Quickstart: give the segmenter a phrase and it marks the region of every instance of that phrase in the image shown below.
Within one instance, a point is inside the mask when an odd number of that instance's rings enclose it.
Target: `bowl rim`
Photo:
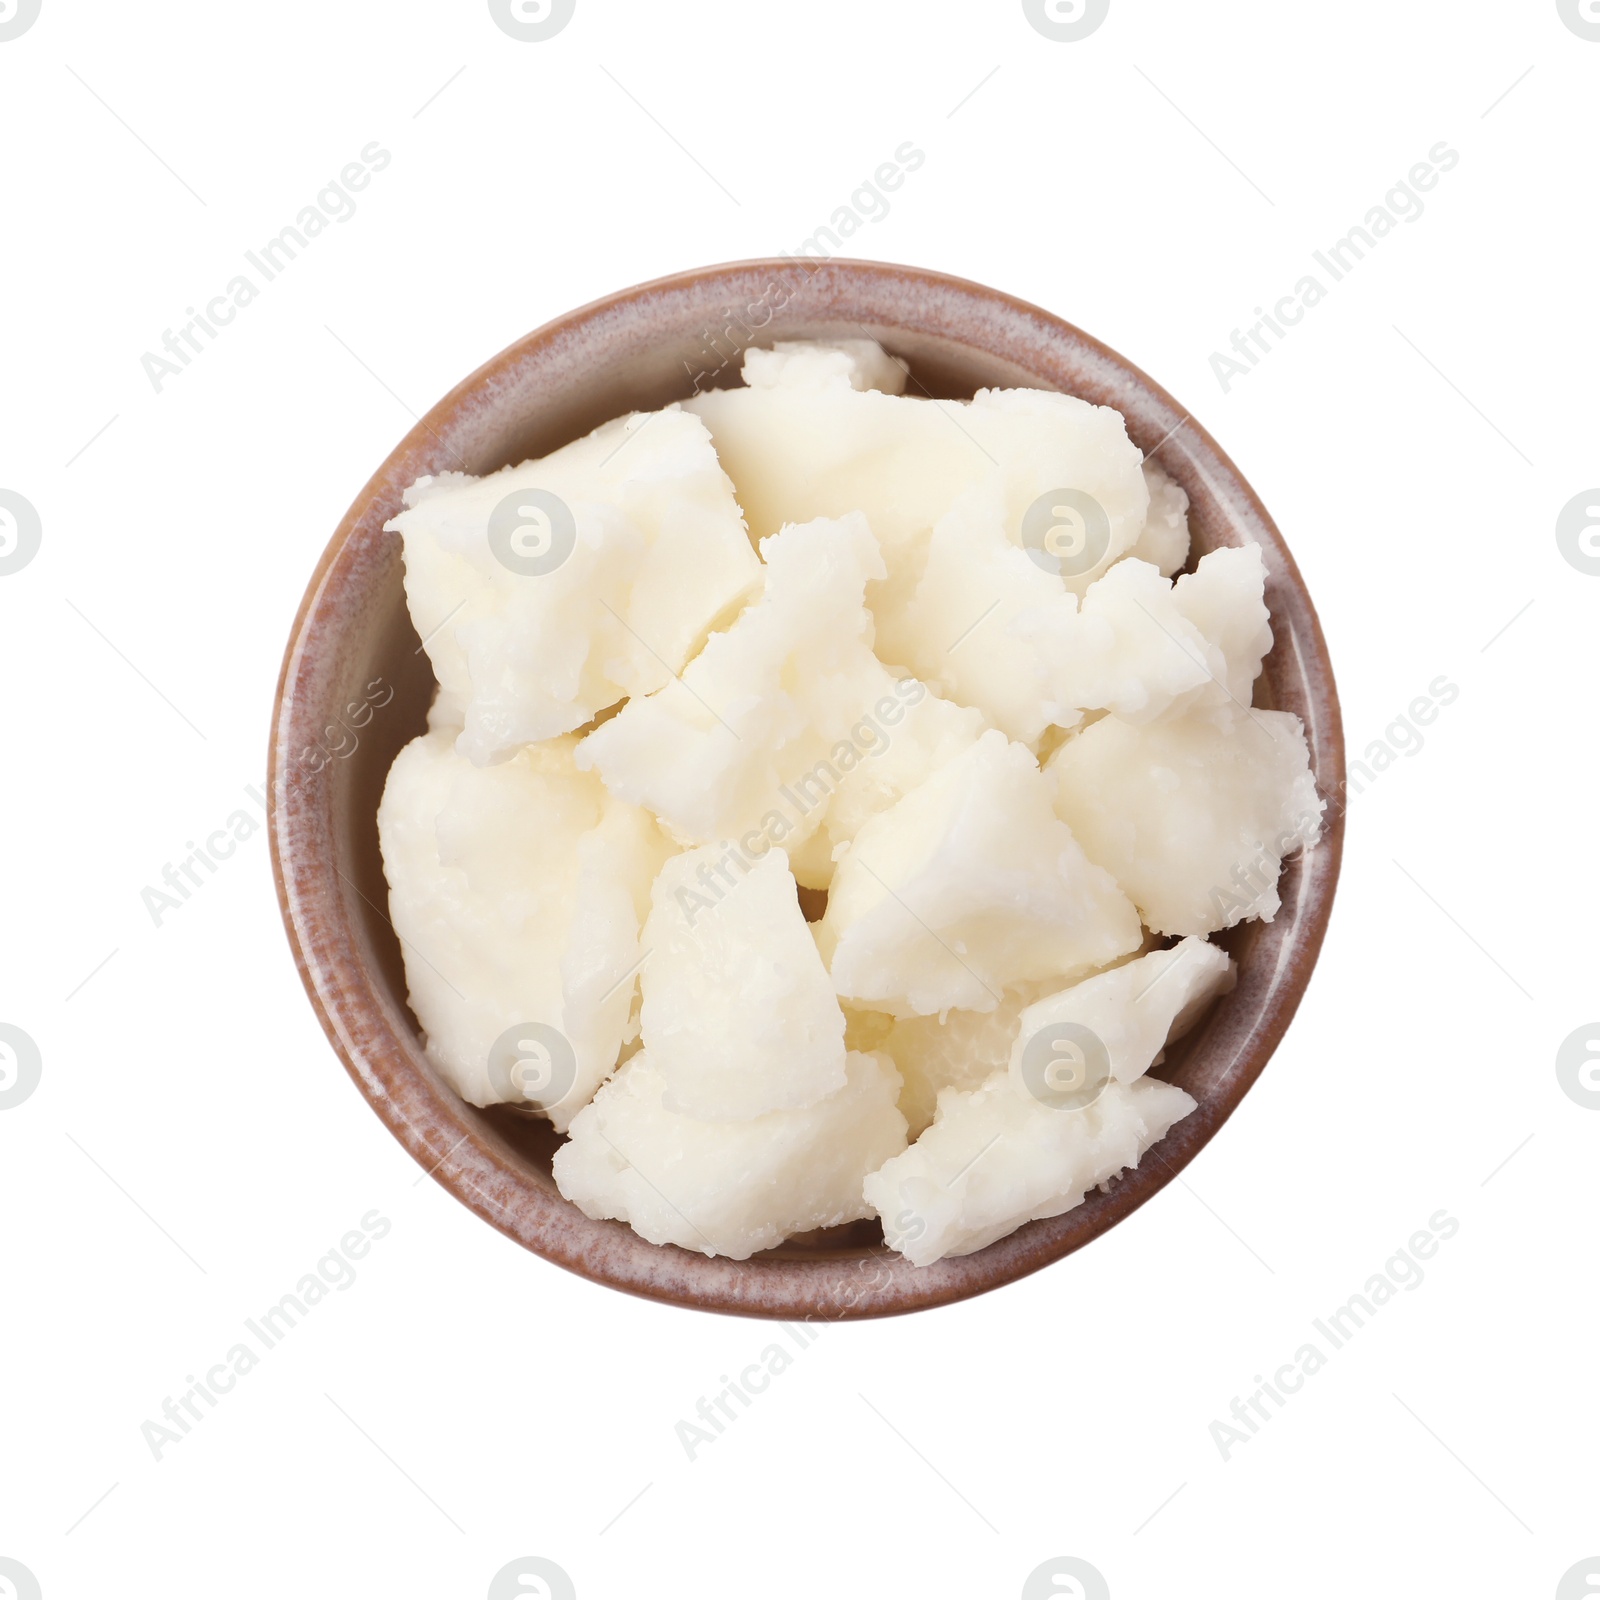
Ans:
[[[391,1133],[446,1191],[526,1249],[583,1277],[657,1302],[752,1317],[831,1321],[895,1315],[955,1302],[1039,1271],[1096,1239],[1168,1185],[1214,1136],[1258,1078],[1286,1032],[1316,965],[1332,909],[1342,853],[1344,746],[1337,687],[1317,612],[1287,545],[1255,491],[1202,425],[1136,365],[1066,320],[1011,294],[930,269],[850,258],[768,257],[707,265],[621,289],[548,321],[497,353],[449,390],[407,433],[357,494],[319,558],[292,623],[274,694],[268,761],[269,839],[275,889],[291,951],[313,1009],[347,1072]],[[1286,862],[1279,886],[1293,926],[1273,922],[1280,955],[1225,1090],[1203,1102],[1108,1187],[1057,1217],[1031,1223],[980,1251],[917,1270],[884,1246],[805,1259],[765,1252],[742,1263],[648,1243],[619,1222],[596,1222],[533,1183],[511,1154],[449,1089],[416,1065],[421,1045],[398,1037],[348,929],[353,908],[338,883],[329,784],[284,781],[290,755],[324,714],[297,691],[309,659],[340,617],[331,583],[347,567],[375,502],[416,477],[415,462],[435,453],[467,406],[570,337],[630,303],[748,284],[754,275],[792,274],[798,268],[827,289],[870,294],[887,286],[971,304],[1098,366],[1153,413],[1178,419],[1145,458],[1165,448],[1182,429],[1185,466],[1228,502],[1230,521],[1245,524],[1274,560],[1274,654],[1289,639],[1318,716],[1304,719],[1318,793],[1327,802],[1321,839]],[[885,317],[876,327],[920,330]],[[958,343],[930,325],[919,331]]]

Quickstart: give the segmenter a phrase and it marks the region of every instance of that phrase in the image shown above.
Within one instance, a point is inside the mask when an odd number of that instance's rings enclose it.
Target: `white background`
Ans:
[[[1600,49],[1564,26],[1553,1],[1346,8],[1124,0],[1085,42],[1048,42],[1013,2],[778,5],[585,0],[557,39],[517,44],[476,4],[44,4],[37,24],[0,48],[0,483],[39,509],[43,549],[0,586],[5,758],[0,1013],[43,1053],[39,1090],[0,1118],[0,1555],[26,1564],[46,1596],[479,1596],[514,1556],[557,1560],[583,1596],[1014,1596],[1047,1557],[1091,1561],[1116,1597],[1550,1596],[1573,1563],[1597,1554],[1594,1199],[1600,1116],[1560,1090],[1559,1042],[1595,1017],[1594,628],[1600,583],[1561,559],[1553,532],[1560,507],[1599,481],[1594,112]],[[1460,696],[1351,806],[1346,864],[1328,944],[1297,1021],[1263,1079],[1182,1181],[1077,1257],[986,1298],[911,1318],[829,1328],[723,1437],[688,1461],[673,1426],[779,1335],[765,1324],[658,1307],[576,1279],[512,1245],[425,1180],[348,1083],[301,992],[276,912],[264,832],[157,929],[139,894],[262,783],[273,681],[300,592],[343,509],[421,409],[514,337],[590,298],[678,268],[795,248],[907,139],[928,156],[851,252],[963,274],[1039,303],[1109,342],[1172,390],[1235,458],[1278,520],[1322,609],[1356,756],[1442,674]],[[373,1207],[394,1224],[360,1270],[158,1463],[139,1430]],[[393,154],[348,221],[332,227],[158,395],[139,362],[373,139]],[[1461,162],[1260,367],[1223,394],[1208,359],[1443,139]],[[1461,1226],[1404,1291],[1227,1462],[1208,1430],[1442,1207]]]

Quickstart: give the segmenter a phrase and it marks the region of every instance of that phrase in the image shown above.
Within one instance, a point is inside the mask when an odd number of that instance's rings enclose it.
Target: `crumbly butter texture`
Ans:
[[[621,1221],[652,1242],[741,1260],[807,1231],[878,1216],[889,1244],[917,1266],[980,1249],[1028,1222],[1061,1214],[1138,1162],[1195,1103],[1149,1071],[1234,983],[1233,963],[1206,935],[1278,911],[1282,861],[1318,839],[1322,812],[1299,720],[1252,704],[1271,636],[1268,561],[1254,545],[1192,556],[1186,491],[1132,443],[1117,412],[1042,390],[985,390],[968,402],[929,398],[902,361],[866,339],[782,343],[746,354],[741,386],[610,423],[559,451],[481,479],[451,472],[413,485],[391,527],[403,539],[408,606],[440,683],[428,727],[394,762],[377,821],[412,1003],[431,1063],[472,1104],[520,1104],[569,1136],[554,1158],[559,1191],[591,1217]]]
[[[709,1120],[730,1121],[813,1104],[845,1086],[845,1021],[799,904],[794,880],[782,850],[770,849],[748,868],[732,863],[713,845],[673,856],[656,879],[642,941],[642,1037],[663,1080],[665,1109]]]
[[[847,347],[837,347],[845,356],[822,378],[818,359],[777,363],[754,352],[747,358],[745,387],[705,392],[684,404],[706,424],[755,537],[763,538],[788,522],[863,512],[880,543],[886,570],[868,591],[884,661],[910,668],[917,645],[914,622],[906,615],[928,558],[933,529],[964,496],[976,495],[995,507],[1006,539],[1020,547],[1025,517],[1038,500],[1065,486],[1091,496],[1105,512],[1104,548],[1058,583],[1079,592],[1137,541],[1144,529],[1151,499],[1139,455],[1118,412],[1065,395],[1036,390],[982,390],[971,401],[953,401],[871,387],[883,368]]]
[[[715,622],[760,587],[761,572],[729,483],[701,421],[675,406],[661,412],[623,417],[544,458],[479,478],[453,471],[422,479],[405,492],[405,509],[386,526],[403,536],[407,603],[442,690],[462,708],[462,753],[479,765],[500,760],[525,745],[579,728],[606,707],[666,685],[698,649]]]
[[[906,1148],[906,1122],[896,1103],[901,1080],[887,1056],[849,1054],[844,1087],[812,1105],[724,1123],[700,1120],[666,1109],[667,1081],[646,1050],[630,1059],[573,1120],[570,1139],[557,1153],[553,1170],[561,1193],[591,1217],[621,1219],[653,1243],[672,1243],[688,1250],[743,1259],[796,1234],[860,1219],[873,1214],[863,1194],[864,1179]]]
[[[535,1100],[562,1130],[612,1069],[629,1033],[641,928],[653,882],[672,849],[648,814],[614,797],[575,765],[571,737],[525,748],[507,762],[480,769],[458,753],[448,733],[432,732],[407,744],[391,769],[378,814],[379,835],[390,891],[388,910],[403,952],[412,1007],[424,1027],[429,1060],[464,1098],[475,1105]],[[546,1105],[532,1082],[492,1057],[495,1044],[507,1031],[530,1023],[560,1031],[573,1057],[550,1063],[560,1094]]]
[[[867,1179],[864,1192],[884,1221],[886,1239],[917,1265],[972,1252],[1031,1221],[1058,1215],[1141,1157],[1195,1102],[1181,1088],[1144,1076],[1173,1029],[1193,1010],[1231,984],[1231,963],[1225,954],[1197,940],[1147,956],[1038,1001],[1023,1011],[1011,1061],[974,1089],[942,1089],[933,1123],[910,1148]],[[1069,1048],[1077,1037],[1062,1025],[1088,1028],[1103,1046],[1102,1077],[1088,1086],[1082,1106],[1053,1103],[1048,1065],[1023,1071],[1022,1058],[1053,1039],[1043,1030],[1061,1028],[1060,1045]]]
[[[817,938],[840,994],[854,1003],[898,1016],[925,1015],[949,1009],[993,1011],[1007,986],[1056,974],[1087,972],[1135,948],[1142,937],[1137,912],[1109,874],[1091,863],[1052,810],[1049,786],[1029,751],[990,729],[978,742],[863,827],[837,867]]]

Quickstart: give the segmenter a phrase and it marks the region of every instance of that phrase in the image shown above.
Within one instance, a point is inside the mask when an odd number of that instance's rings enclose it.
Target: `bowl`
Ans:
[[[357,497],[325,549],[294,622],[276,696],[270,747],[271,850],[284,923],[306,989],[338,1056],[379,1117],[425,1171],[466,1206],[532,1252],[601,1284],[677,1305],[764,1317],[838,1319],[903,1313],[959,1300],[1039,1271],[1100,1236],[1170,1182],[1218,1130],[1271,1058],[1306,988],[1330,915],[1342,847],[1342,809],[1330,805],[1321,842],[1286,863],[1277,918],[1236,927],[1221,939],[1238,963],[1238,984],[1155,1070],[1194,1096],[1196,1108],[1132,1170],[1063,1215],[1029,1224],[979,1252],[916,1269],[886,1248],[875,1221],[807,1235],[741,1262],[650,1244],[619,1222],[590,1220],[556,1191],[549,1164],[559,1140],[547,1122],[507,1108],[477,1109],[463,1102],[429,1064],[407,1001],[400,945],[389,922],[375,817],[388,769],[400,747],[422,731],[435,680],[403,599],[401,539],[382,530],[416,477],[451,469],[481,474],[551,451],[625,411],[656,408],[704,387],[737,383],[742,348],[783,338],[872,337],[911,364],[911,393],[963,399],[984,385],[1057,388],[1122,411],[1131,437],[1188,491],[1194,554],[1253,541],[1263,549],[1275,642],[1256,687],[1256,703],[1296,713],[1305,724],[1314,775],[1326,797],[1341,793],[1344,748],[1334,678],[1313,604],[1279,531],[1231,461],[1184,409],[1127,360],[1053,315],[1001,292],[927,270],[871,262],[783,258],[706,267],[627,289],[561,317],[521,339],[454,388],[405,437]]]

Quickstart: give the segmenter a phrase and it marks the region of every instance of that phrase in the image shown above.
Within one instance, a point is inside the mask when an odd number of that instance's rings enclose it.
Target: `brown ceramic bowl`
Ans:
[[[917,269],[858,261],[804,262],[780,259],[705,268],[636,287],[573,312],[523,338],[453,389],[403,440],[349,508],[310,581],[284,657],[271,737],[272,855],[287,932],[309,995],[341,1060],[388,1129],[451,1194],[531,1251],[601,1283],[675,1304],[760,1316],[847,1318],[900,1313],[959,1300],[1037,1271],[1097,1237],[1167,1184],[1215,1133],[1268,1062],[1306,988],[1330,914],[1342,844],[1342,813],[1332,805],[1323,842],[1287,864],[1277,919],[1240,927],[1223,939],[1239,964],[1239,984],[1157,1069],[1199,1103],[1135,1169],[1067,1214],[1028,1225],[982,1251],[917,1270],[885,1249],[876,1222],[825,1231],[739,1262],[648,1244],[621,1223],[591,1220],[559,1196],[550,1173],[557,1138],[546,1122],[464,1104],[427,1063],[407,1000],[400,947],[390,924],[374,814],[394,754],[423,728],[434,681],[403,601],[400,537],[381,531],[416,477],[454,468],[480,474],[548,452],[627,410],[657,408],[703,385],[738,383],[739,347],[785,338],[870,336],[910,362],[914,391],[953,399],[990,385],[1055,388],[1122,411],[1132,438],[1189,492],[1195,554],[1252,541],[1264,550],[1275,643],[1257,687],[1257,703],[1298,713],[1306,725],[1314,771],[1325,794],[1338,796],[1345,761],[1334,678],[1314,608],[1281,535],[1234,465],[1177,403],[1126,360],[1055,316],[986,287]]]

